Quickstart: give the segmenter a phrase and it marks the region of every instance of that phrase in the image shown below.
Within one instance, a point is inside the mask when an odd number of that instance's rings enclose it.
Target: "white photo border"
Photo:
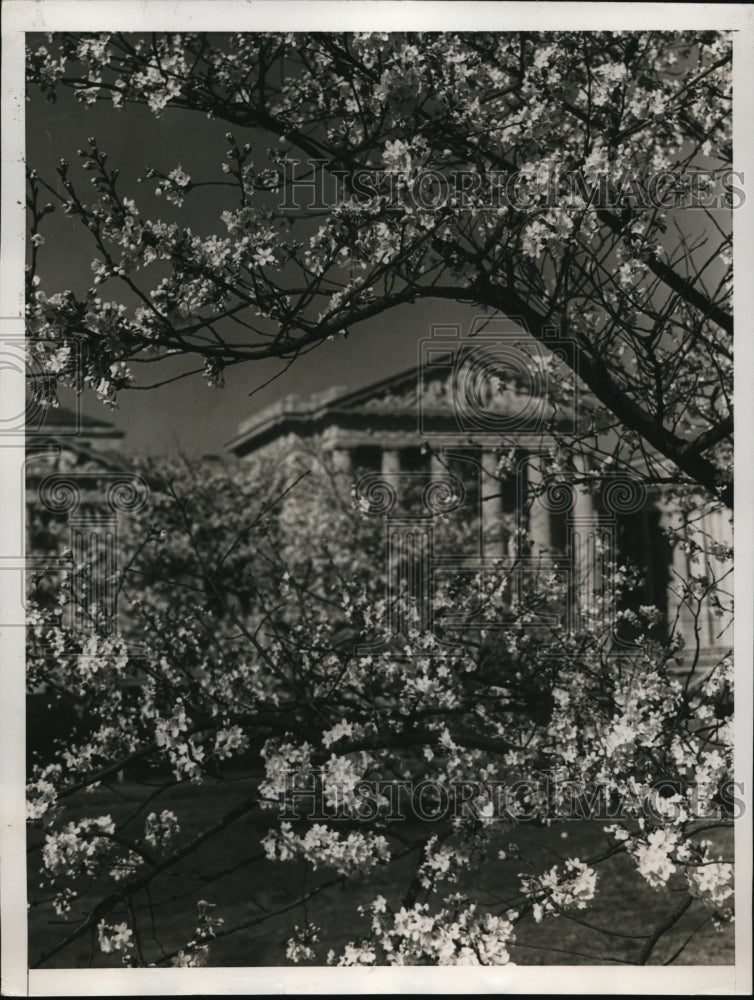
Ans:
[[[408,0],[112,0],[2,0],[2,229],[0,233],[0,336],[22,336],[25,227],[24,126],[24,38],[25,32],[147,30],[153,31],[404,30],[649,30],[700,28],[734,31],[734,168],[754,177],[754,11],[747,4],[498,2],[416,2]],[[93,970],[68,969],[28,970],[26,914],[24,628],[0,628],[0,904],[2,924],[2,994],[12,996],[169,995],[287,993],[540,993],[571,994],[630,993],[748,995],[751,989],[752,826],[748,814],[736,824],[736,966],[626,967],[565,966],[473,968],[219,968]],[[752,789],[752,650],[754,646],[754,465],[747,454],[754,423],[754,340],[747,327],[754,316],[754,198],[749,198],[734,215],[734,307],[737,324],[735,401],[738,430],[736,447],[735,590],[739,612],[735,626],[736,680],[736,781],[742,782],[747,803]],[[0,437],[0,556],[23,557],[23,437]],[[24,376],[0,370],[0,417],[24,411]],[[0,600],[5,620],[24,619],[16,574],[0,573]]]

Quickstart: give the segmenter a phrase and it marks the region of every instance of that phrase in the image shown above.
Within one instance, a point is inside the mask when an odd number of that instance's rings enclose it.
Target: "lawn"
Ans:
[[[284,948],[294,925],[308,919],[321,927],[316,964],[323,963],[330,947],[338,951],[366,927],[355,908],[380,893],[397,907],[416,865],[415,854],[380,870],[369,879],[339,884],[309,900],[306,914],[293,904],[302,892],[335,877],[332,871],[313,872],[300,862],[245,862],[260,853],[260,841],[269,827],[267,816],[257,811],[245,816],[170,873],[157,877],[150,888],[154,921],[145,897],[129,919],[125,911],[114,912],[110,920],[136,919],[145,961],[154,961],[161,950],[172,952],[191,938],[196,920],[196,899],[203,898],[215,904],[226,928],[247,923],[246,929],[219,938],[211,945],[211,966],[271,966],[288,964]],[[519,922],[512,959],[524,965],[635,963],[648,933],[675,909],[681,896],[667,889],[653,891],[638,874],[630,859],[619,854],[600,867],[599,891],[591,907],[535,923],[530,915]],[[681,919],[657,945],[650,964],[733,964],[733,928],[716,931],[703,904],[695,900]],[[602,822],[571,822],[546,827],[530,824],[517,830],[501,823],[500,842],[504,848],[514,838],[540,871],[566,857],[588,858],[608,845]],[[194,787],[182,784],[163,793],[148,809],[171,808],[180,818],[183,836],[196,835],[249,794],[249,779]],[[109,813],[117,823],[125,819],[144,796],[143,787],[126,781],[69,800],[69,819]],[[492,906],[515,895],[524,862],[510,858],[491,862],[476,870],[466,885],[448,886],[448,892],[466,889]],[[30,961],[74,928],[83,910],[73,909],[66,919],[56,916],[48,903],[29,909]],[[89,934],[54,956],[44,967],[120,966],[119,955],[102,955]],[[733,831],[728,829],[708,833],[728,859],[732,856]],[[35,887],[39,850],[31,850],[29,883]],[[415,837],[421,827],[405,820],[402,832]],[[209,875],[225,870],[225,876],[211,881]],[[690,935],[689,947],[673,957]],[[96,899],[101,883],[85,901]],[[32,901],[38,898],[39,890],[30,890]]]

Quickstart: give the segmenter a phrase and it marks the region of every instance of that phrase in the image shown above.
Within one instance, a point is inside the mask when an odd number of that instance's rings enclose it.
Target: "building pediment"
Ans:
[[[349,390],[336,386],[310,396],[287,395],[244,421],[236,434],[227,444],[227,448],[238,456],[248,455],[275,440],[292,434],[306,437],[336,428],[379,436],[380,432],[402,432],[420,437],[427,432],[450,433],[466,429],[471,436],[491,436],[504,433],[528,432],[559,420],[573,423],[573,414],[558,414],[541,394],[534,383],[489,366],[480,372],[457,370],[437,372],[430,366],[415,366],[362,388]]]

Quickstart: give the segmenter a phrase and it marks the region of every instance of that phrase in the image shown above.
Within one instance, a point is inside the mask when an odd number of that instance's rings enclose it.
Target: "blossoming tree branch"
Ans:
[[[211,227],[145,216],[94,137],[76,164],[60,163],[60,181],[32,177],[32,264],[29,275],[30,325],[53,376],[74,378],[66,341],[74,338],[85,347],[87,382],[108,402],[137,379],[137,368],[177,354],[189,357],[217,385],[226,367],[267,358],[291,359],[327,339],[347,335],[365,320],[421,299],[455,300],[521,319],[536,339],[554,328],[577,345],[572,362],[606,414],[689,482],[699,484],[732,506],[732,247],[729,214],[742,200],[741,177],[731,172],[731,41],[717,32],[593,34],[267,35],[55,36],[29,51],[29,79],[52,99],[60,88],[72,88],[86,105],[143,103],[157,116],[184,112],[228,123],[227,148],[218,151],[216,171],[199,177],[161,151],[143,173],[163,199],[180,207],[221,191],[227,204]],[[46,211],[59,206],[82,222],[94,254],[91,287],[83,296],[35,285]]]
[[[614,624],[603,604],[577,629],[548,621],[547,611],[563,601],[568,582],[541,572],[512,600],[510,568],[445,581],[432,595],[436,613],[453,612],[454,630],[423,631],[409,596],[399,595],[408,625],[396,636],[386,596],[380,526],[344,501],[339,474],[320,456],[326,474],[308,475],[303,495],[282,454],[228,471],[161,460],[141,467],[154,486],[149,508],[131,523],[118,585],[128,611],[121,635],[108,634],[86,595],[88,567],[76,567],[79,582],[31,594],[29,664],[31,690],[46,684],[58,704],[78,704],[82,719],[53,755],[36,759],[29,785],[30,865],[36,871],[30,911],[56,933],[33,936],[35,965],[115,960],[134,966],[250,962],[247,936],[271,923],[288,942],[254,960],[359,964],[502,964],[529,959],[528,949],[555,947],[552,957],[645,963],[682,956],[695,929],[724,930],[732,916],[732,858],[724,837],[741,807],[732,772],[731,657],[722,650],[711,670],[702,670],[697,646],[705,587],[690,585],[686,602],[697,623],[684,678],[672,671],[685,643],[674,622],[666,639],[657,630],[659,612],[652,607],[620,612],[617,625],[630,627],[634,643],[616,654]],[[640,910],[615,926],[614,903],[599,906],[601,887],[640,898]],[[462,551],[469,527],[441,519],[437,527],[451,551]],[[636,568],[611,566],[619,597],[642,584]],[[84,633],[64,624],[69,611],[83,608],[92,621]],[[564,923],[583,936],[553,945]],[[283,898],[267,896],[272,878],[289,886]]]
[[[711,605],[727,621],[729,547],[716,546],[721,572],[675,581],[687,628],[640,601],[641,571],[605,551],[602,568],[617,603],[599,600],[575,622],[562,617],[570,584],[555,571],[534,572],[514,588],[515,564],[431,582],[434,611],[453,615],[453,632],[425,629],[412,594],[387,596],[381,525],[350,500],[342,471],[318,454],[260,456],[236,467],[143,461],[136,469],[152,489],[147,508],[125,520],[114,590],[124,610],[118,634],[93,598],[97,565],[72,565],[57,586],[36,573],[29,600],[29,686],[75,708],[80,721],[49,753],[33,757],[29,788],[32,953],[35,966],[247,964],[260,939],[269,947],[256,964],[503,964],[513,961],[673,962],[730,928],[733,888],[730,826],[741,805],[732,770],[732,657],[723,645],[711,665],[700,662],[702,619]],[[226,367],[273,358],[290,360],[399,306],[425,299],[454,300],[519,319],[536,340],[568,339],[573,370],[552,374],[553,403],[569,399],[576,375],[590,391],[589,422],[556,443],[550,461],[559,470],[596,433],[616,443],[605,464],[630,464],[647,482],[670,492],[690,523],[682,538],[691,560],[709,551],[692,511],[732,504],[732,356],[730,212],[743,195],[730,166],[730,40],[719,34],[235,35],[57,35],[33,41],[28,58],[30,84],[52,99],[67,87],[88,106],[142,104],[156,115],[183,114],[228,125],[216,169],[204,175],[157,149],[141,180],[165,205],[164,218],[147,216],[95,137],[54,179],[30,169],[28,313],[40,395],[77,382],[82,357],[85,385],[112,406],[120,392],[161,383],[160,365],[177,355],[219,387]],[[83,292],[45,287],[46,225],[59,207],[80,223],[93,257]],[[469,524],[441,515],[435,533],[452,553],[468,542]],[[64,526],[34,511],[31,537],[65,544]]]

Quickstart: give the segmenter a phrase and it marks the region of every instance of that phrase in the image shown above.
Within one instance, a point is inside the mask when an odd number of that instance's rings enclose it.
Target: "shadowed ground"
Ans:
[[[223,931],[244,923],[251,925],[236,933],[220,937],[211,944],[210,966],[271,966],[288,964],[284,948],[294,925],[310,921],[321,927],[316,964],[324,964],[329,948],[338,951],[368,927],[355,908],[381,894],[397,908],[415,869],[416,854],[377,872],[371,879],[339,884],[309,900],[306,915],[301,905],[288,908],[306,891],[337,876],[331,869],[314,872],[300,862],[242,862],[261,853],[259,842],[271,824],[267,815],[258,810],[242,818],[171,872],[155,879],[150,889],[154,921],[143,893],[134,914],[146,963],[183,946],[192,936],[196,922],[196,899],[205,899],[217,905],[216,913],[224,918]],[[668,889],[654,890],[645,883],[628,857],[618,856],[599,866],[598,894],[593,904],[568,916],[547,917],[538,925],[530,915],[519,924],[511,958],[518,964],[538,965],[635,963],[648,934],[677,908],[681,895]],[[567,857],[589,858],[607,847],[604,820],[527,826],[514,830],[510,824],[500,824],[500,847],[506,849],[510,840],[517,841],[537,872]],[[715,931],[707,908],[695,900],[675,926],[657,943],[649,964],[732,964],[734,960],[733,928]],[[183,839],[197,834],[250,793],[248,778],[196,788],[185,784],[165,791],[138,818],[141,825],[147,811],[170,808],[180,817]],[[33,905],[29,912],[30,962],[76,927],[80,915],[118,885],[111,882],[94,886],[84,900],[86,910],[76,905],[66,919],[56,916],[49,904]],[[528,871],[522,859],[489,862],[463,884],[449,885],[439,895],[465,890],[493,907],[517,894],[519,873]],[[108,814],[119,824],[144,798],[143,787],[127,782],[69,800],[69,819]],[[45,967],[121,967],[120,955],[102,954],[89,933],[52,958]],[[705,833],[726,856],[732,856],[733,832],[729,829]],[[36,872],[40,858],[38,848],[30,852],[30,899],[39,899]],[[422,827],[414,821],[403,821],[401,833],[417,837]],[[130,919],[124,909],[114,911],[107,919],[112,923]],[[31,831],[30,844],[39,843],[38,831]],[[672,957],[692,935],[688,945],[676,958]],[[222,878],[211,880],[213,874],[230,869]]]

